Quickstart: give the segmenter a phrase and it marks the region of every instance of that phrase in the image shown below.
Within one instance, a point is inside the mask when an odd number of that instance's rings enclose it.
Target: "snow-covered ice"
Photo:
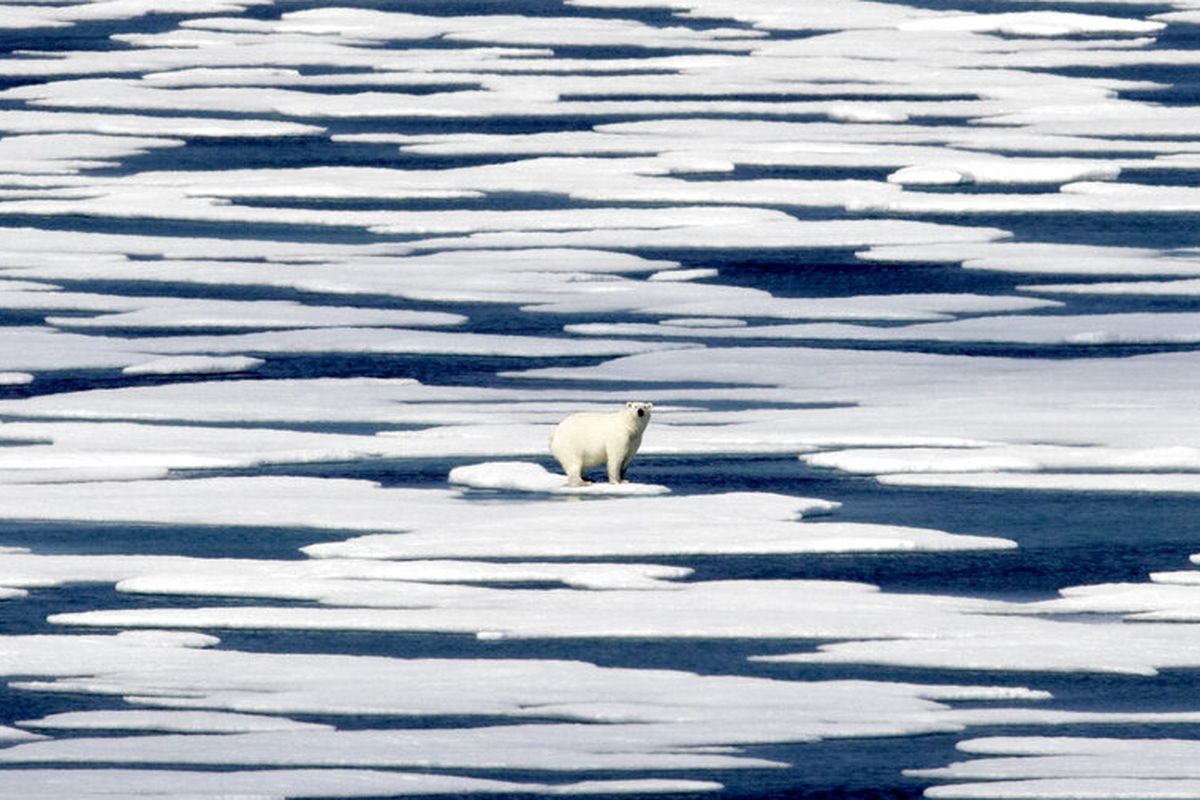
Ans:
[[[613,485],[605,483],[594,483],[581,487],[569,487],[565,476],[550,472],[539,464],[527,462],[490,462],[486,463],[456,467],[449,474],[449,483],[480,489],[514,490],[521,492],[610,496],[663,494],[669,491],[667,487],[649,484],[629,483]]]

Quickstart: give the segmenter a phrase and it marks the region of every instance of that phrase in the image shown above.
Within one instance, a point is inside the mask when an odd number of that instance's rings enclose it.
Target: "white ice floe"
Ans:
[[[689,430],[689,440],[709,436],[731,442],[766,441],[772,428],[776,442],[791,440],[796,447],[868,446],[955,447],[1003,443],[1106,447],[1156,455],[1129,469],[1139,472],[1179,470],[1176,447],[1196,448],[1200,441],[1188,434],[1199,385],[1191,373],[1199,357],[1189,351],[1114,359],[1042,360],[787,347],[711,347],[704,350],[630,356],[592,367],[538,369],[521,374],[543,378],[637,381],[651,386],[663,382],[787,388],[799,400],[841,404],[831,408],[783,409],[693,418],[689,422],[723,422],[723,426]],[[927,475],[898,476],[896,480],[931,485],[943,478],[949,486],[996,481],[1036,485],[1041,481],[1086,487],[1190,488],[1193,476],[1063,475],[1013,474],[990,477],[962,474],[937,478]],[[1100,466],[1113,453],[1097,449]],[[1087,467],[1087,452],[1080,452],[1080,467]]]
[[[1196,626],[1157,622],[1123,624],[1118,618],[1105,622],[1046,619],[1024,616],[1021,603],[1006,606],[964,608],[961,614],[935,617],[931,606],[921,613],[927,616],[928,627],[906,627],[904,637],[871,641],[860,633],[850,635],[860,640],[821,644],[818,651],[759,657],[768,662],[810,664],[862,664],[912,668],[998,671],[1028,671],[1113,673],[1152,676],[1165,669],[1191,669],[1197,660],[1184,652],[1200,635]]]
[[[882,593],[870,585],[819,581],[710,581],[682,583],[671,591],[622,591],[539,590],[438,586],[409,588],[388,607],[355,605],[302,608],[270,606],[225,606],[96,610],[51,615],[51,624],[75,627],[295,630],[341,630],[486,635],[489,639],[628,638],[706,639],[753,638],[856,640],[885,639],[876,657],[862,640],[827,646],[819,652],[769,657],[771,661],[816,663],[853,662],[905,664],[905,653],[927,660],[919,665],[949,668],[1012,669],[1015,662],[1034,670],[1081,670],[1149,673],[1160,664],[1172,666],[1196,663],[1194,654],[1168,652],[1163,627],[1138,626],[1129,641],[1139,647],[1137,654],[1098,656],[1101,637],[1111,645],[1113,632],[1086,625],[999,617],[983,624],[978,615],[1010,611],[1008,604],[960,598]],[[1039,645],[1018,657],[1001,658],[996,653],[1019,636]],[[979,637],[981,649],[962,648],[964,638]],[[898,619],[907,619],[901,639],[894,639]]]
[[[653,484],[631,483],[612,484],[600,482],[578,487],[569,486],[565,475],[550,472],[539,464],[527,462],[490,462],[456,467],[450,471],[449,483],[477,489],[511,490],[525,492],[593,496],[618,496],[666,494],[670,491],[668,487]]]
[[[179,139],[126,136],[108,136],[83,133],[51,133],[43,135],[26,135],[6,136],[0,143],[0,170],[6,174],[59,175],[76,174],[81,171],[117,167],[123,159],[142,154],[155,149],[183,147],[184,141]]]
[[[502,764],[569,775],[574,770],[753,769],[781,766],[735,749],[737,745],[957,731],[964,725],[950,701],[1018,702],[1045,699],[1046,694],[1017,687],[939,686],[860,681],[797,682],[725,675],[703,676],[680,671],[607,668],[580,662],[527,659],[409,659],[311,654],[279,654],[187,647],[184,633],[114,636],[5,636],[0,672],[26,678],[16,686],[44,691],[120,695],[136,705],[163,708],[161,713],[136,710],[72,715],[65,720],[101,726],[142,716],[199,725],[190,733],[69,738],[34,747],[35,740],[3,750],[0,759],[10,764],[69,763],[77,768],[103,760],[108,765],[243,765],[249,767],[425,767],[484,769]],[[509,717],[485,726],[328,731],[317,726],[289,726],[286,714],[348,715]],[[215,724],[271,724],[262,714],[270,714],[282,727],[218,735],[200,733]],[[80,657],[78,664],[64,664],[64,651]],[[489,791],[485,786],[467,785],[462,791]],[[627,785],[636,794],[641,780]]]
[[[1182,446],[1140,449],[1135,448],[1077,447],[1045,445],[988,445],[968,448],[860,448],[804,454],[799,457],[808,464],[860,474],[1033,472],[1038,470],[1147,471],[1157,470],[1200,471],[1200,449]]]
[[[171,0],[166,2],[139,0],[106,0],[102,2],[73,3],[62,5],[41,2],[35,2],[20,6],[16,15],[12,17],[6,15],[0,26],[7,29],[48,28],[68,27],[80,22],[119,20],[131,20],[145,15],[162,14],[190,14],[241,13],[251,7],[266,4],[268,0]]]
[[[905,167],[889,175],[888,182],[909,186],[970,184],[1062,184],[1085,180],[1115,179],[1120,174],[1120,166],[1111,163],[1042,159],[976,159],[961,157],[951,160]]]
[[[1083,245],[1018,242],[994,242],[990,243],[887,247],[872,248],[858,254],[859,258],[872,261],[930,263],[958,263],[966,269],[1021,273],[1036,273],[1082,275],[1191,276],[1200,275],[1200,259],[1194,251],[1157,250],[1149,248],[1105,247]],[[1131,290],[1137,283],[1130,283]]]
[[[1052,737],[1027,736],[972,739],[959,743],[958,750],[977,758],[952,764],[948,767],[908,771],[912,776],[955,782],[950,785],[936,785],[925,792],[931,798],[1095,798],[1099,800],[1126,800],[1130,798],[1200,798],[1200,773],[1197,769],[1196,743],[1183,739]]]
[[[900,30],[976,31],[1017,36],[1051,36],[1111,34],[1141,34],[1159,32],[1167,26],[1164,22],[1051,11],[1035,11],[987,14],[948,15],[921,19],[903,23]]]
[[[684,329],[673,320],[657,324],[619,323],[591,323],[566,326],[567,331],[595,336],[652,337],[728,339],[828,340],[884,342],[964,342],[1085,346],[1106,346],[1124,344],[1188,344],[1200,341],[1199,317],[1192,312],[1023,316],[1017,326],[1014,316],[992,316],[950,321],[884,327],[836,323],[821,323],[692,328]],[[852,300],[845,303],[847,316],[854,313]]]
[[[28,373],[20,372],[2,372],[0,375],[0,386],[13,386],[28,385],[34,381],[34,376]]]
[[[1154,281],[1136,280],[1113,282],[1099,282],[1064,284],[1032,284],[1020,287],[1024,291],[1047,294],[1118,296],[1189,297],[1200,295],[1200,280],[1192,279]]]
[[[717,277],[719,273],[718,270],[710,268],[698,268],[696,269],[687,269],[669,270],[658,272],[648,276],[647,280],[652,281],[675,282],[699,280]]]
[[[249,352],[259,354],[306,353],[412,354],[521,357],[610,356],[666,349],[678,349],[680,345],[666,345],[628,340],[575,340],[560,337],[432,331],[412,329],[366,327],[306,329],[243,334],[157,337],[151,340],[139,340],[148,351],[164,355],[202,353],[224,354]]]
[[[108,800],[115,797],[134,797],[152,800],[178,800],[183,797],[196,800],[220,800],[231,797],[344,798],[417,795],[436,796],[541,794],[553,796],[627,794],[631,796],[715,791],[722,787],[718,783],[678,778],[603,780],[568,783],[523,783],[448,775],[347,768],[211,770],[129,768],[60,768],[0,770],[0,791],[29,800],[58,800],[65,795],[80,800]]]
[[[37,734],[19,729],[5,726],[0,726],[0,743],[7,745],[16,742],[25,742],[37,740],[45,738]]]
[[[283,717],[207,711],[147,710],[65,712],[53,714],[37,719],[18,722],[24,727],[38,730],[59,731],[63,730],[86,731],[99,730],[137,732],[156,731],[186,733],[242,733],[268,731],[327,730],[333,726],[318,723],[300,722]]]
[[[460,561],[447,559],[391,561],[346,559],[272,561],[268,560],[208,559],[177,556],[102,556],[34,555],[27,552],[0,554],[6,573],[0,585],[20,589],[83,583],[112,583],[119,591],[143,594],[283,598],[340,604],[390,606],[406,591],[423,591],[411,584],[465,584],[474,585],[535,583],[593,589],[671,589],[674,581],[692,574],[689,568],[638,564]]]
[[[213,301],[170,298],[143,301],[139,307],[94,317],[48,317],[48,324],[61,328],[178,328],[191,329],[214,328],[258,329],[287,328],[450,326],[461,324],[466,318],[456,314],[395,309],[366,309],[350,307],[319,306],[279,301]],[[9,297],[0,292],[0,308],[10,304]],[[38,292],[53,298],[61,293]]]
[[[68,480],[132,480],[159,477],[164,470],[244,467],[273,463],[304,463],[376,457],[404,451],[404,442],[363,435],[230,427],[200,427],[184,424],[134,424],[111,421],[13,422],[5,426],[6,434],[22,439],[0,450],[0,474],[24,483]]]
[[[409,531],[403,534],[369,536],[351,541],[314,545],[307,550],[313,556],[417,559],[452,557],[532,557],[728,553],[861,552],[1009,548],[1013,544],[1003,539],[949,534],[933,530],[855,523],[797,521],[800,515],[821,514],[837,506],[827,501],[756,493],[671,497],[613,497],[598,503],[567,503],[554,499],[524,502],[498,517],[491,505],[463,499],[458,491],[382,489],[365,481],[260,477],[68,485],[0,486],[9,517],[26,519],[105,520],[169,524],[262,525],[370,531]],[[676,521],[669,527],[654,523],[665,516]],[[244,504],[230,501],[239,495],[248,498]],[[447,536],[448,525],[457,533]]]
[[[127,366],[122,371],[125,375],[137,376],[141,375],[210,374],[245,372],[255,369],[265,363],[262,359],[243,356],[213,357],[206,356],[178,356],[157,359]]]
[[[141,349],[136,342],[79,335],[42,327],[8,327],[4,332],[6,346],[0,353],[0,372],[35,373],[45,370],[99,369],[122,368],[148,359],[152,354]]]
[[[0,112],[0,130],[16,134],[71,133],[87,133],[117,136],[145,136],[191,138],[263,137],[268,138],[319,135],[325,131],[322,127],[303,123],[246,118],[127,115],[99,112],[95,113],[81,112],[50,113],[35,111],[6,109]]]
[[[936,486],[977,489],[1082,492],[1189,493],[1200,492],[1200,473],[1118,472],[1107,473],[987,472],[955,473],[931,472],[927,473],[888,474],[877,476],[877,480],[887,485],[915,487],[920,486]]]
[[[583,293],[528,307],[530,311],[557,313],[631,313],[660,316],[758,318],[830,320],[913,321],[949,319],[953,314],[1022,311],[1054,307],[1057,302],[1038,298],[960,294],[902,294],[815,298],[777,297],[758,290],[702,284],[682,287],[628,282],[591,295]],[[610,333],[621,329],[621,323],[593,323],[570,327],[573,331]],[[633,335],[644,335],[654,328],[635,326],[628,329]],[[748,335],[753,329],[739,329],[734,335]]]

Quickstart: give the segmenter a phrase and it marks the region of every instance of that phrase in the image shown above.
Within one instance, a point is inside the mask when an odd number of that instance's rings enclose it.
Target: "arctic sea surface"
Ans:
[[[742,0],[158,0],[39,0],[0,7],[0,798],[662,797],[667,798],[1200,798],[1200,1]],[[615,411],[632,399],[655,404],[629,483],[571,487],[546,448],[554,424],[574,411]]]

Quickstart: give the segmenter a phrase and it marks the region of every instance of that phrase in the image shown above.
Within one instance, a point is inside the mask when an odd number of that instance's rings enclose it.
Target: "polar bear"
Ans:
[[[579,486],[588,482],[583,477],[583,470],[602,464],[606,464],[608,481],[612,483],[625,482],[626,471],[640,445],[643,433],[651,418],[652,402],[627,402],[623,409],[613,412],[581,412],[570,415],[558,424],[550,438],[550,450],[565,472],[571,486]]]

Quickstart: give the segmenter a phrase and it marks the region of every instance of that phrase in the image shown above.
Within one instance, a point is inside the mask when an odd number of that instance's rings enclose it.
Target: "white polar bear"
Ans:
[[[623,409],[613,412],[583,412],[572,414],[558,424],[550,440],[550,450],[565,472],[572,487],[587,483],[583,477],[583,470],[602,464],[606,464],[608,481],[614,483],[625,482],[626,471],[640,445],[643,433],[651,418],[652,402],[628,402]]]

